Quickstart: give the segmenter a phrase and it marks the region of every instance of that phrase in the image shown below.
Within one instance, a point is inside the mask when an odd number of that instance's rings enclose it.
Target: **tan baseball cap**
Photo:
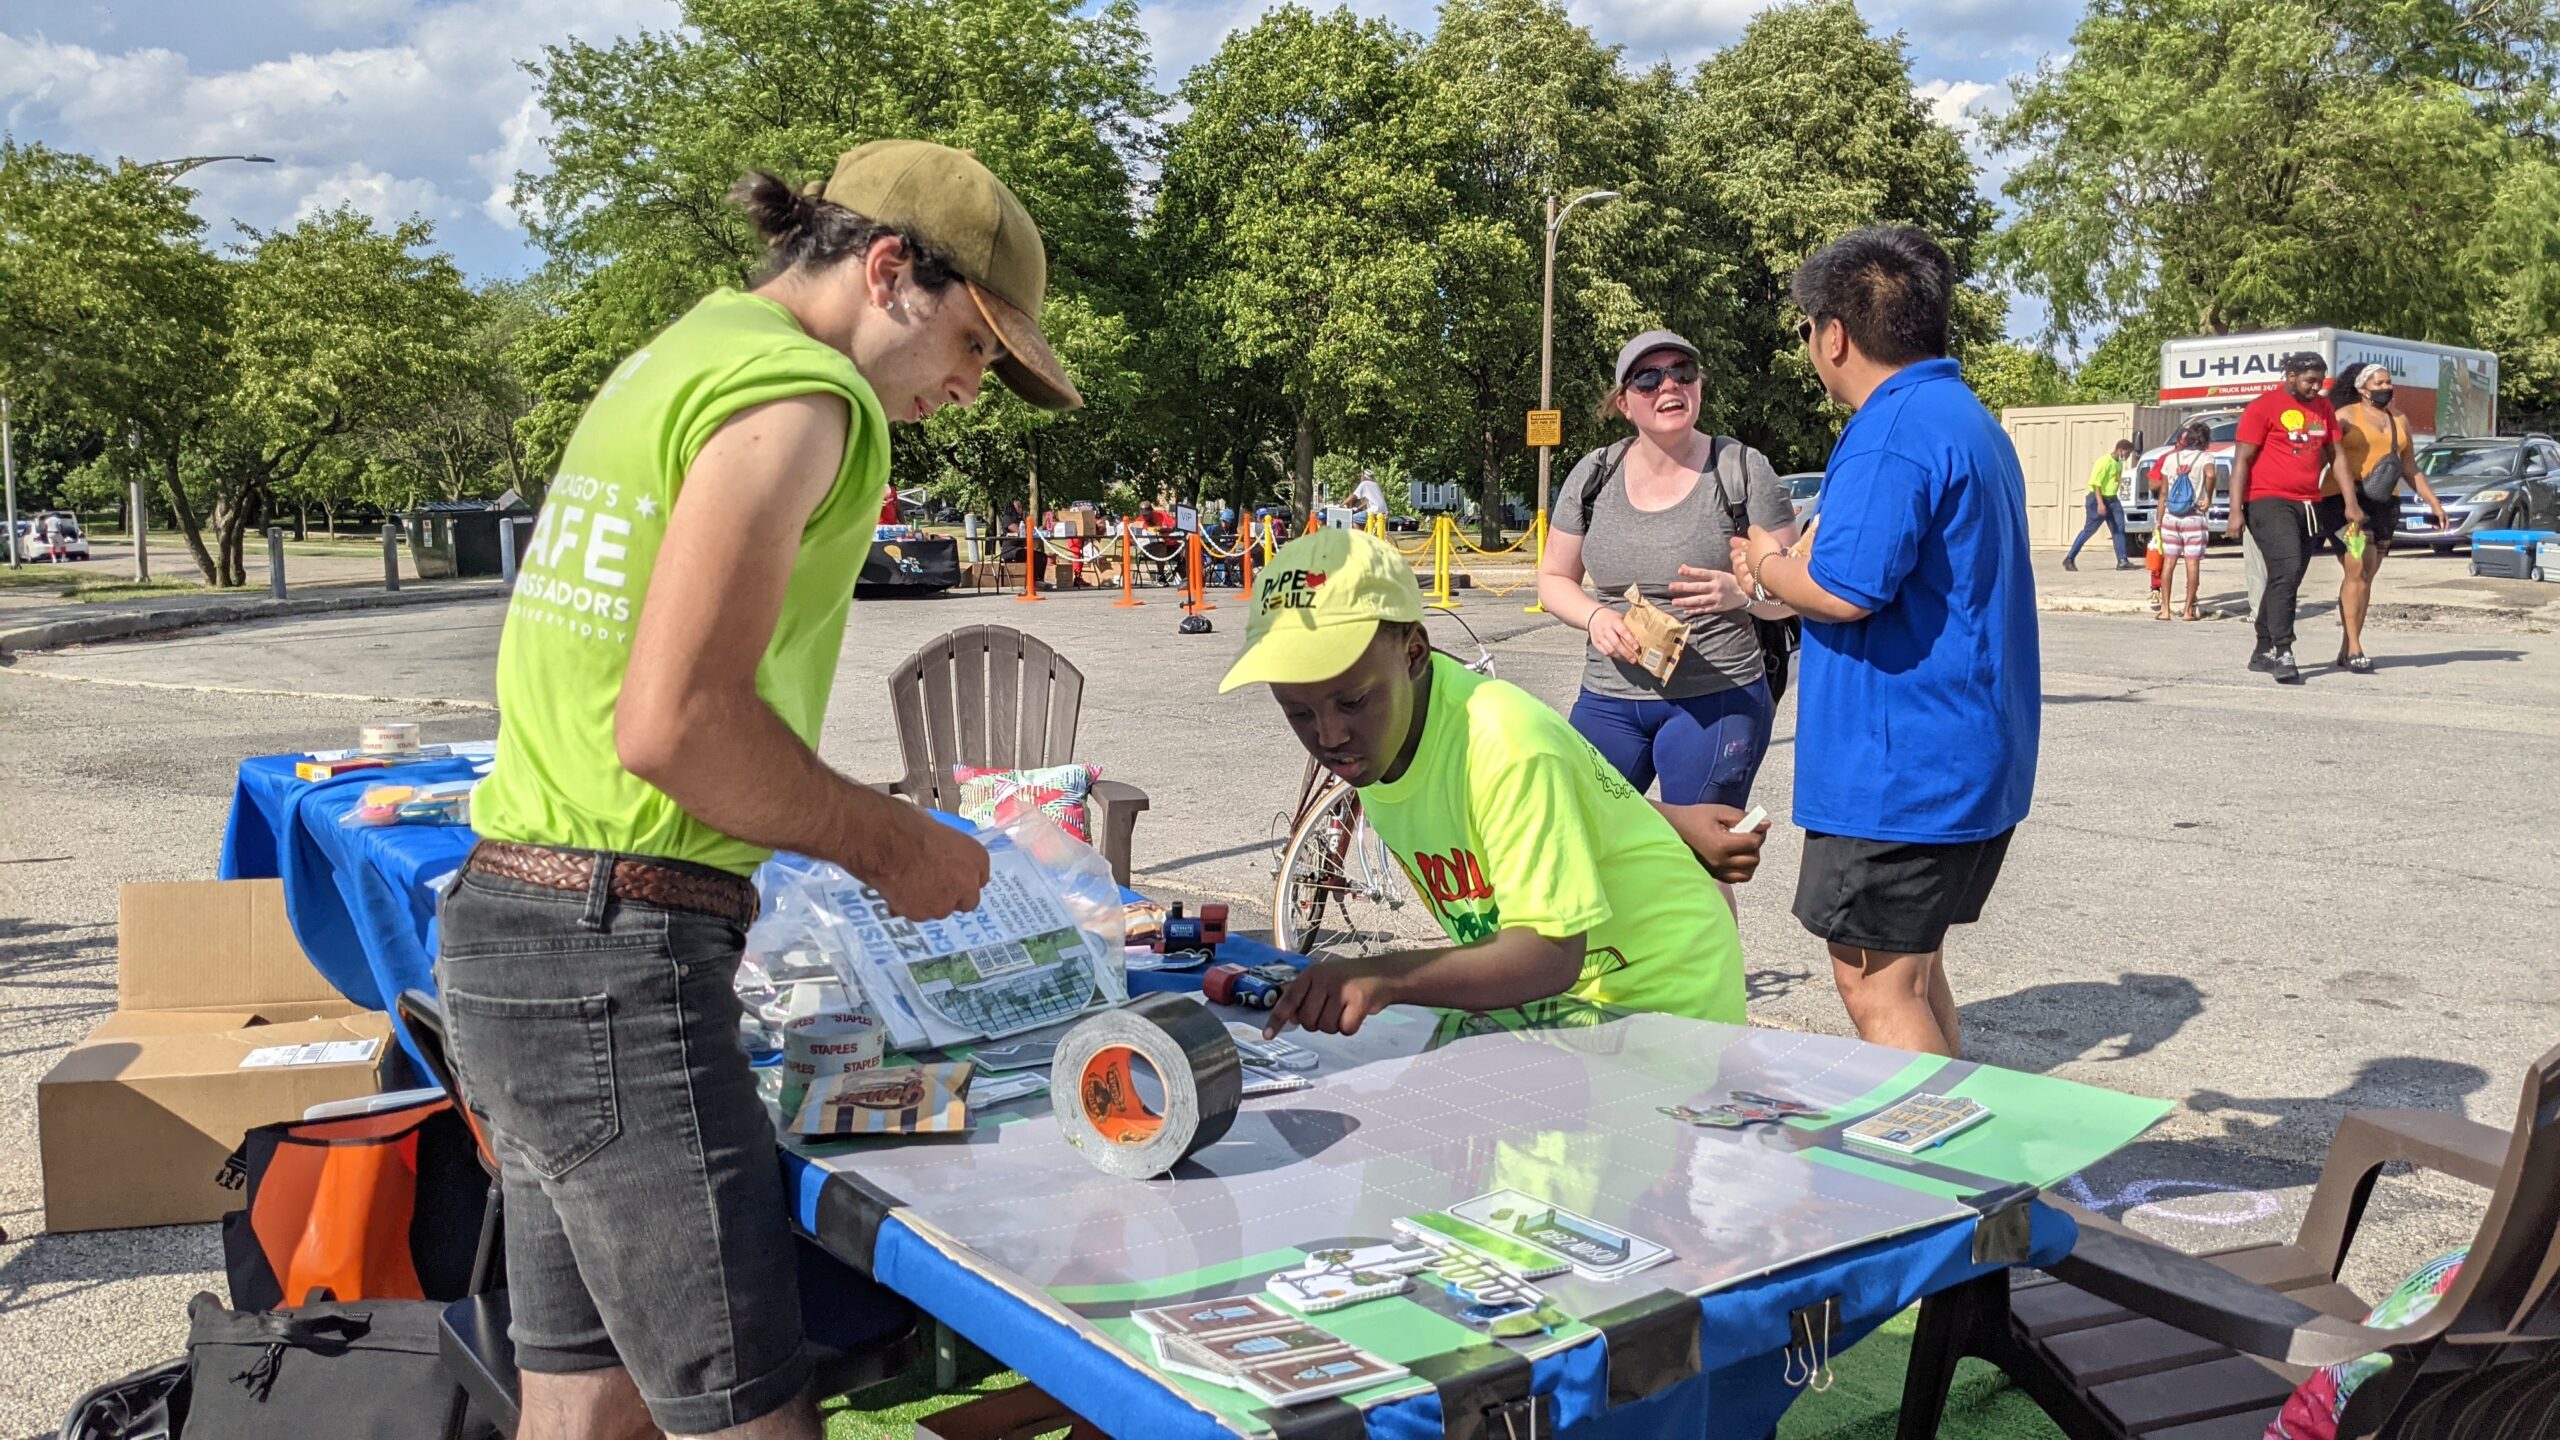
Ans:
[[[969,152],[922,140],[896,139],[868,142],[840,156],[823,198],[904,234],[950,259],[987,324],[995,331],[1007,353],[992,367],[1008,387],[1029,404],[1048,410],[1079,409],[1084,402],[1037,324],[1046,290],[1046,253],[1037,227],[1015,194]]]

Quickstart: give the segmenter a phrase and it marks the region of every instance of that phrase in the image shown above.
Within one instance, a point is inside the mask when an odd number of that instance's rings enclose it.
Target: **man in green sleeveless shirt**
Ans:
[[[757,903],[748,875],[777,847],[842,864],[905,918],[937,918],[974,905],[988,872],[984,849],[916,808],[833,772],[814,752],[858,574],[890,471],[887,427],[974,400],[989,367],[1031,404],[1062,410],[1082,403],[1038,328],[1047,264],[1038,230],[1013,194],[969,154],[924,142],[883,140],[844,154],[828,182],[799,191],[753,174],[733,192],[770,243],[768,276],[748,292],[717,291],[622,362],[595,396],[566,449],[531,538],[500,645],[498,759],[473,806],[482,841],[443,902],[439,975],[456,1062],[500,1156],[513,1336],[522,1382],[521,1440],[657,1434],[815,1440],[787,1204],[770,1127],[740,1044],[733,977]]]

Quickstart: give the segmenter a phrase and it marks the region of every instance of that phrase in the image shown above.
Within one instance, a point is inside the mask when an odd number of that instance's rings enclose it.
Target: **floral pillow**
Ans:
[[[2338,1440],[2340,1419],[2357,1387],[2390,1365],[2390,1356],[2379,1352],[2320,1369],[2299,1385],[2275,1419],[2270,1422],[2261,1440]],[[2411,1324],[2428,1314],[2453,1284],[2467,1255],[2467,1248],[2441,1256],[2420,1267],[2374,1307],[2364,1323],[2373,1328],[2395,1328]]]
[[[1029,808],[1036,808],[1077,841],[1092,843],[1086,800],[1100,767],[1074,764],[1022,770],[983,769],[955,764],[952,774],[961,787],[960,817],[980,825],[1002,825]]]

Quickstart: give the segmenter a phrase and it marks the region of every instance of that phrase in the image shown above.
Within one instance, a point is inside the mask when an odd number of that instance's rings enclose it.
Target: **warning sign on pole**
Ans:
[[[1526,442],[1529,447],[1555,447],[1561,445],[1561,410],[1531,410],[1527,412]]]

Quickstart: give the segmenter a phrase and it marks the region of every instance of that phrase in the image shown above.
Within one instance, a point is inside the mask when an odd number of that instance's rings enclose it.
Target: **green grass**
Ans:
[[[1835,1381],[1827,1391],[1802,1395],[1781,1423],[1778,1440],[1892,1440],[1917,1310],[1896,1316],[1861,1344],[1834,1358]],[[847,1401],[831,1402],[825,1411],[827,1440],[908,1440],[918,1419],[976,1396],[1011,1388],[1021,1378],[966,1346],[957,1388],[944,1394],[933,1390],[929,1362],[905,1376]],[[1984,1362],[1967,1359],[1960,1368],[1939,1433],[1941,1440],[2063,1440],[2062,1433],[2035,1405]]]
[[[143,583],[124,577],[31,565],[15,571],[0,567],[0,589],[19,591],[47,591],[62,599],[85,602],[129,598],[150,594],[175,592],[188,593],[200,592],[205,588],[194,579],[164,576]]]

